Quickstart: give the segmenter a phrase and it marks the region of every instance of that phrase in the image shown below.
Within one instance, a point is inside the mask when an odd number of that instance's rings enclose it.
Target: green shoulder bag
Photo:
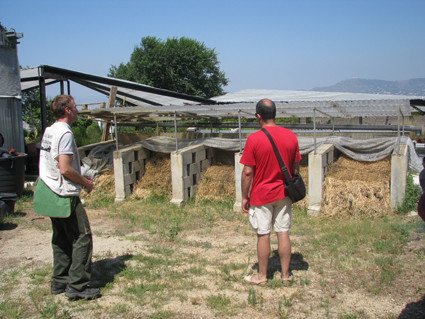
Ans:
[[[71,196],[73,197],[59,196],[54,192],[45,184],[41,178],[38,178],[36,184],[34,192],[34,199],[33,204],[35,213],[45,216],[59,218],[65,218],[69,217],[71,213],[73,208],[75,208],[77,197]]]

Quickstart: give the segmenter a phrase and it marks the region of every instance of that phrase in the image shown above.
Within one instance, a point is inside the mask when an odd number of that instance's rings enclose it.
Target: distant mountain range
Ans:
[[[404,95],[425,96],[425,78],[419,78],[402,81],[371,80],[354,78],[354,79],[345,80],[331,86],[325,87],[319,87],[311,89],[313,91],[338,92],[366,93],[375,94],[389,94]]]

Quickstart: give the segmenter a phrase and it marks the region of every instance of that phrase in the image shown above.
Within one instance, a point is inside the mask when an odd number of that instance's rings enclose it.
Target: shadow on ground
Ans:
[[[398,319],[425,319],[425,294],[420,301],[409,303],[408,303],[399,316]]]
[[[18,225],[14,223],[0,223],[0,231],[4,231],[16,229]]]
[[[100,287],[98,288],[105,287],[109,283],[113,282],[116,275],[123,271],[126,267],[125,262],[134,256],[131,254],[126,254],[126,255],[115,257],[117,258],[108,258],[97,261],[92,264],[92,286],[95,287]]]
[[[281,272],[281,267],[279,255],[277,250],[272,251],[272,255],[269,259],[267,273],[267,277],[268,279],[272,279],[275,272],[277,271]],[[309,269],[309,265],[305,260],[304,262],[303,255],[300,253],[292,253],[291,255],[290,268],[290,272],[294,270],[307,270]],[[251,268],[257,270],[258,270],[258,262]]]

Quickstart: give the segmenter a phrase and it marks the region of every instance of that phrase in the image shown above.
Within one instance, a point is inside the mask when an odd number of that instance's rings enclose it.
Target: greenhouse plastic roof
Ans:
[[[254,116],[256,103],[263,98],[269,98],[275,102],[277,109],[276,118],[293,117],[338,117],[342,118],[359,117],[404,116],[411,115],[411,101],[420,101],[420,104],[424,105],[425,98],[413,96],[327,92],[275,90],[244,90],[209,99],[197,97],[152,87],[129,81],[106,77],[97,76],[85,73],[48,66],[41,66],[21,71],[21,82],[22,90],[38,87],[40,77],[44,78],[46,84],[67,80],[73,81],[102,93],[108,96],[112,86],[117,86],[117,98],[121,99],[125,97],[126,102],[135,105],[128,107],[101,108],[84,110],[80,112],[98,118],[121,121],[132,122],[144,120],[160,121],[176,119],[223,118],[236,117],[249,118]]]
[[[397,116],[401,114],[406,117],[411,114],[410,98],[396,96],[355,94],[349,93],[328,93],[324,92],[249,90],[234,93],[241,94],[241,102],[233,102],[233,94],[226,95],[215,99],[219,104],[209,105],[204,104],[192,105],[155,106],[143,107],[119,107],[108,109],[96,109],[81,111],[82,114],[89,114],[97,118],[112,119],[115,115],[118,121],[125,121],[134,122],[142,119],[153,120],[173,120],[175,113],[177,119],[220,118],[238,117],[239,113],[242,118],[254,117],[256,102],[262,98],[269,98],[275,101],[277,111],[276,118],[293,117],[338,117],[342,118],[361,117]],[[226,100],[226,96],[231,97]]]

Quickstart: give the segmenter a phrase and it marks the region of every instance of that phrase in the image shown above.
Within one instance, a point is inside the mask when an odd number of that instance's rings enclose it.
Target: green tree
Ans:
[[[29,140],[40,141],[42,132],[41,123],[41,111],[40,92],[37,88],[32,90],[22,92],[22,119],[30,126],[31,132],[29,135]],[[47,99],[47,122],[49,126],[56,120],[50,110],[50,106],[52,101],[51,99]]]
[[[41,116],[41,110],[40,93],[39,89],[32,89],[34,90],[22,91],[22,119],[30,126],[30,132],[25,132],[27,142],[38,142],[42,139]],[[74,124],[72,129],[78,146],[99,142],[102,134],[98,125],[91,120],[83,117],[79,117],[78,121]],[[54,123],[56,119],[50,109],[52,101],[52,99],[48,97],[46,106],[47,110],[47,127]]]
[[[123,79],[177,92],[186,94],[208,98],[224,94],[223,87],[228,84],[228,80],[225,76],[224,72],[220,71],[218,58],[214,49],[207,48],[204,43],[201,43],[195,40],[183,37],[179,38],[168,38],[165,42],[155,37],[143,37],[140,46],[136,46],[127,64],[122,63],[117,67],[112,65],[107,76]]]
[[[102,132],[99,127],[97,123],[90,119],[83,117],[79,117],[79,119],[73,124],[72,129],[76,143],[79,147],[90,144],[100,142],[102,137]]]

